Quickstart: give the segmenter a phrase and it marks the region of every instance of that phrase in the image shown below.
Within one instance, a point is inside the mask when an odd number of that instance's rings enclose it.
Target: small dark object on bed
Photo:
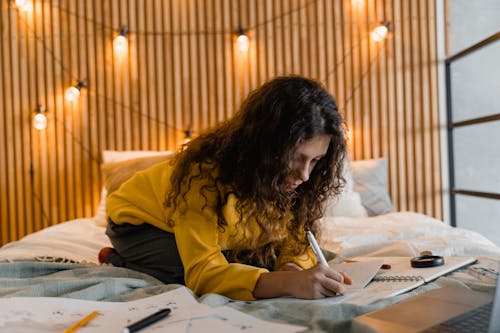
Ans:
[[[115,251],[114,248],[108,247],[104,247],[99,251],[98,256],[99,263],[101,263],[101,264],[105,262],[105,258],[109,255]]]

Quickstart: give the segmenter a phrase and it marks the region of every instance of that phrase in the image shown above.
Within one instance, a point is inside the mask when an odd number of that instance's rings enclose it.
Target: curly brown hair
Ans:
[[[201,191],[213,191],[228,186],[238,199],[239,224],[244,224],[254,218],[260,226],[264,235],[282,234],[284,228],[295,241],[296,247],[292,250],[298,254],[303,252],[307,244],[304,235],[305,229],[317,233],[316,221],[323,216],[323,204],[327,196],[339,194],[345,181],[341,176],[346,147],[344,122],[333,97],[319,82],[299,76],[280,76],[267,82],[249,94],[234,117],[194,139],[179,152],[173,162],[175,166],[171,179],[172,186],[164,204],[169,207],[180,205],[188,191],[192,180],[185,177],[207,178],[214,185],[203,187]],[[308,180],[291,192],[284,187],[285,180],[290,171],[289,162],[300,143],[321,134],[328,134],[331,138],[326,155],[317,163]],[[274,241],[256,249],[232,249],[226,255],[230,261],[250,264],[271,269],[283,244],[279,241]],[[222,216],[222,208],[227,203],[229,192],[219,199],[216,210],[219,217],[218,225],[223,231],[227,223]],[[291,212],[294,218],[285,225],[271,222],[281,219]],[[192,174],[192,165],[198,165],[197,176]],[[214,180],[210,171],[216,171],[217,176]]]

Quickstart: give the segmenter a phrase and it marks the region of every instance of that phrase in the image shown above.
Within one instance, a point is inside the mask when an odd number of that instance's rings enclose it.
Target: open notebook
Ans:
[[[410,262],[411,257],[383,257],[384,263],[392,267],[386,270],[380,270],[366,287],[351,298],[350,301],[357,304],[368,304],[383,298],[391,297],[411,290],[444,275],[476,261],[474,257],[445,257],[445,264],[441,266],[424,268],[412,268]],[[365,261],[372,262],[373,258],[365,257],[355,258],[362,263]]]

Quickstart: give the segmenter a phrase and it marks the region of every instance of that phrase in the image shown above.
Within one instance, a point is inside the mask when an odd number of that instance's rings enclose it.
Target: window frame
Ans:
[[[500,31],[485,39],[445,59],[446,93],[446,106],[447,114],[446,118],[447,130],[448,154],[449,171],[450,201],[450,223],[453,227],[457,227],[456,222],[456,195],[465,195],[484,198],[500,200],[500,193],[476,191],[470,189],[456,188],[455,183],[455,163],[453,149],[453,132],[455,128],[496,121],[500,121],[500,113],[456,122],[453,122],[452,95],[451,88],[451,67],[452,63],[479,50],[485,46],[489,45],[500,39]]]

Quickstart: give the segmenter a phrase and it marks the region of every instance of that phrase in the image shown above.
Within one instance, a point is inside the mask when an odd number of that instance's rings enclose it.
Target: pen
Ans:
[[[122,333],[133,333],[138,331],[150,325],[151,325],[168,316],[171,311],[171,309],[169,308],[165,308],[142,319],[128,326],[124,329]]]
[[[71,333],[75,331],[79,328],[84,326],[94,318],[98,316],[99,314],[99,312],[98,311],[94,311],[88,315],[75,324],[64,331],[63,333]]]
[[[328,266],[328,264],[316,240],[314,236],[311,231],[307,231],[307,236],[309,243],[313,250],[319,262],[324,265]]]

